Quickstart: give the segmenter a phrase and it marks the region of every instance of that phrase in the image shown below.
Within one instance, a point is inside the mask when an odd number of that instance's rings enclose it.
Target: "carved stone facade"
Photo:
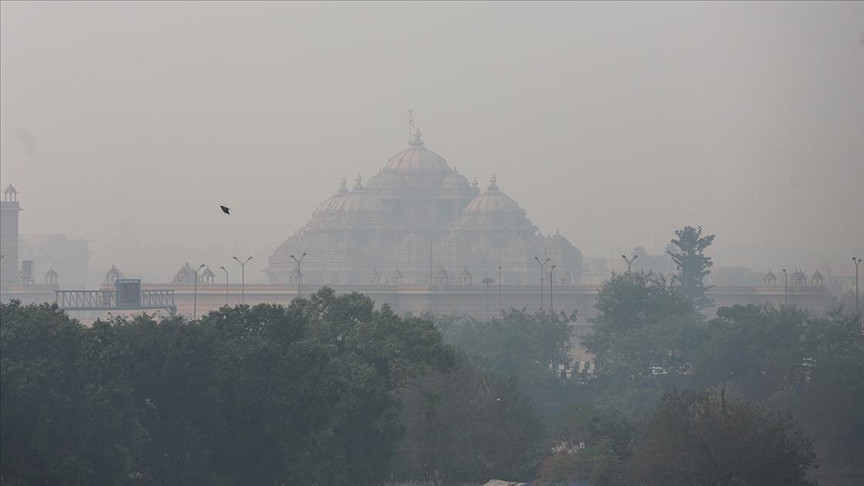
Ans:
[[[308,254],[300,266],[304,284],[356,284],[373,282],[392,285],[465,285],[486,278],[502,279],[505,285],[538,284],[541,270],[533,258],[548,259],[556,266],[555,281],[560,284],[578,284],[582,269],[582,254],[562,235],[543,236],[530,221],[518,203],[501,191],[494,175],[485,191],[451,168],[443,157],[426,148],[417,129],[408,148],[397,154],[364,185],[359,174],[350,190],[345,179],[336,193],[325,200],[314,212],[311,220],[275,250],[266,269],[271,283],[296,284],[298,267],[291,255]]]

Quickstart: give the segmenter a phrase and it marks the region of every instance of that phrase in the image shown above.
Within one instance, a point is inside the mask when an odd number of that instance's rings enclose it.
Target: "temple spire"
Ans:
[[[408,127],[409,143],[411,142],[413,133],[414,133],[414,125],[415,125],[413,113],[413,109],[408,109],[408,122],[409,126]]]

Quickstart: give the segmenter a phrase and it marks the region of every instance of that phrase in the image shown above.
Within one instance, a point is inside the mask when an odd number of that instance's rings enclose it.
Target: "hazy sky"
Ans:
[[[864,3],[642,3],[412,3],[48,2],[0,2],[0,185],[15,184],[24,208],[19,229],[26,234],[62,233],[91,241],[92,265],[104,269],[114,262],[123,270],[152,281],[167,281],[184,261],[236,268],[229,257],[254,255],[246,279],[256,280],[273,250],[307,221],[318,204],[337,190],[341,177],[371,176],[407,144],[407,108],[413,108],[427,144],[462,173],[486,186],[493,172],[502,190],[517,200],[544,233],[559,230],[589,257],[613,257],[637,245],[659,251],[679,227],[698,224],[717,236],[711,252],[717,264],[814,269],[815,265],[846,263],[853,254],[864,257]],[[219,203],[236,209],[231,217],[220,214]]]

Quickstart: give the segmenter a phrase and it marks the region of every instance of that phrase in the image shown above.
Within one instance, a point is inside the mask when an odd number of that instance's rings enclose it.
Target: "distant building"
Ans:
[[[544,279],[547,283],[552,265],[556,266],[552,277],[557,285],[579,283],[583,271],[581,252],[560,233],[543,236],[527,217],[523,209],[500,189],[494,174],[484,191],[448,165],[444,158],[425,147],[418,128],[407,149],[398,153],[364,185],[359,174],[351,190],[344,179],[339,189],[316,209],[311,220],[275,250],[266,269],[270,283],[296,283],[313,284],[460,285],[478,284],[483,278],[501,279],[504,285],[540,284],[540,267],[534,257],[550,261],[544,268]]]
[[[90,281],[90,254],[88,241],[81,239],[71,239],[61,234],[51,234],[47,235],[19,235],[19,241],[20,257],[24,260],[30,260],[34,262],[34,280],[40,282],[44,280],[46,272],[53,270],[54,280],[66,288],[75,288],[87,285]]]
[[[13,284],[17,283],[19,258],[19,218],[18,214],[22,209],[18,201],[18,191],[10,184],[3,192],[0,204],[0,256],[0,283]]]

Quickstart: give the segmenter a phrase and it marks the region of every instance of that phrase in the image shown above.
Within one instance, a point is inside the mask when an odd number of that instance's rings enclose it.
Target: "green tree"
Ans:
[[[568,319],[554,318],[547,312],[528,313],[523,310],[512,309],[498,317],[485,322],[470,318],[454,321],[446,317],[432,317],[442,332],[444,341],[462,351],[479,365],[517,380],[523,393],[530,397],[541,416],[551,417],[558,413],[570,392],[568,383],[557,374],[558,365],[568,365],[571,360],[569,356],[571,329],[571,321],[575,319],[575,314]]]
[[[676,291],[663,276],[651,273],[631,272],[623,274],[615,274],[603,286],[598,294],[595,306],[599,315],[589,320],[592,325],[592,333],[584,337],[582,342],[586,349],[596,355],[596,373],[600,378],[632,381],[641,381],[667,375],[680,376],[690,373],[692,363],[704,337],[704,323],[689,300]]]
[[[677,239],[672,239],[671,243],[678,249],[674,251],[667,251],[678,269],[678,273],[674,278],[683,294],[692,301],[695,306],[700,309],[713,305],[713,300],[707,297],[704,292],[712,287],[705,287],[703,280],[710,272],[709,268],[713,265],[711,258],[704,255],[704,250],[713,243],[715,235],[702,236],[702,226],[695,228],[686,225],[683,229],[674,231]]]
[[[791,392],[774,397],[773,403],[780,407],[788,408],[808,435],[813,438],[821,464],[816,476],[822,484],[851,485],[864,483],[864,464],[861,460],[864,455],[864,334],[860,326],[860,318],[836,309],[823,318],[809,318],[803,339],[807,357],[803,364],[804,378]]]
[[[134,414],[129,411],[130,387],[123,379],[90,380],[100,373],[111,374],[111,369],[100,370],[100,363],[92,362],[92,342],[87,329],[58,309],[56,305],[22,305],[17,301],[0,305],[0,423],[0,464],[0,484],[121,484],[131,482],[129,473],[140,469],[140,449],[145,439]]]
[[[718,391],[695,393],[667,393],[654,413],[641,429],[634,447],[634,455],[630,465],[630,483],[647,486],[660,485],[700,485],[747,486],[756,484],[767,486],[808,486],[816,483],[807,476],[817,463],[810,440],[806,438],[790,417],[771,412],[760,405],[729,397],[723,389]]]
[[[809,317],[805,311],[790,307],[776,308],[769,306],[735,305],[718,309],[717,316],[708,323],[709,337],[700,353],[696,364],[703,386],[710,386],[721,383],[733,383],[749,398],[763,399],[783,390],[788,390],[805,379],[805,360],[809,356],[803,344]]]

